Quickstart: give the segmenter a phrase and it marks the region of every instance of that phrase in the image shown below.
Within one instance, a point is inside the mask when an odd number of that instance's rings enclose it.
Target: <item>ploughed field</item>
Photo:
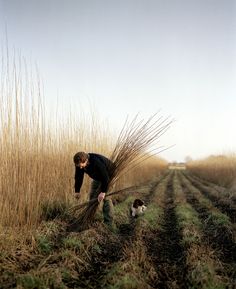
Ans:
[[[66,219],[60,216],[55,219],[45,221],[39,233],[35,238],[34,245],[25,245],[10,252],[2,252],[0,256],[0,288],[130,288],[219,288],[236,288],[236,195],[226,189],[200,179],[183,170],[169,170],[165,174],[142,186],[138,187],[135,193],[126,192],[114,197],[115,207],[115,221],[116,227],[111,232],[101,223],[102,217],[99,211],[94,224],[89,230],[78,232],[72,231]],[[145,214],[135,219],[130,217],[129,209],[132,202],[137,197],[143,199],[148,207]]]

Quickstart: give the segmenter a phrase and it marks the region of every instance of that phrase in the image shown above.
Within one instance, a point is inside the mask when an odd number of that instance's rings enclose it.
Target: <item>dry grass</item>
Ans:
[[[231,154],[233,155],[223,155],[211,156],[205,159],[193,161],[187,163],[187,169],[199,177],[226,187],[236,189],[236,154]]]
[[[0,92],[0,157],[1,161],[0,172],[0,224],[5,227],[13,227],[27,230],[37,227],[41,219],[43,203],[51,203],[55,201],[68,204],[72,202],[74,179],[74,167],[72,159],[75,152],[80,149],[106,152],[112,143],[111,134],[108,126],[100,121],[98,115],[95,121],[95,113],[92,112],[86,116],[71,113],[66,116],[60,115],[58,111],[47,114],[41,89],[39,77],[31,74],[19,59],[2,58]],[[91,142],[94,138],[97,142]]]
[[[11,229],[17,237],[18,232],[24,233],[37,228],[42,219],[45,212],[45,206],[52,206],[56,203],[67,207],[77,201],[73,198],[74,186],[74,165],[72,160],[75,152],[82,150],[100,153],[109,156],[114,148],[114,139],[113,134],[107,123],[103,122],[95,111],[86,112],[86,117],[82,114],[83,108],[73,110],[64,108],[60,114],[60,106],[54,110],[47,111],[42,91],[42,85],[38,74],[28,69],[26,64],[21,57],[14,57],[7,51],[1,60],[0,101],[0,158],[1,162],[0,171],[0,225],[2,230]],[[134,174],[127,172],[129,186],[142,179],[134,170]],[[82,199],[86,200],[89,187],[89,179],[85,178]],[[144,181],[153,171],[154,165],[150,165],[150,172],[148,168],[150,163],[146,161],[146,173],[142,173]],[[126,187],[127,179],[124,175],[125,184],[120,180],[119,187]]]

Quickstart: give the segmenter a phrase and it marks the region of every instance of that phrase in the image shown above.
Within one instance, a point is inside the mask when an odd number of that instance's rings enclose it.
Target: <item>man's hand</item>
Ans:
[[[101,202],[105,197],[105,193],[103,192],[101,192],[98,196],[98,202]]]
[[[80,193],[74,193],[75,198],[79,200],[80,198]]]

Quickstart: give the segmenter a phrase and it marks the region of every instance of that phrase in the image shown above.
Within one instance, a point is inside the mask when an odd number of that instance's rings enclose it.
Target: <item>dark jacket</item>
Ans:
[[[75,193],[79,193],[83,182],[84,174],[85,173],[87,174],[94,180],[101,182],[101,192],[107,192],[110,179],[114,166],[112,162],[109,159],[102,155],[93,153],[89,153],[89,161],[88,165],[84,168],[80,170],[80,167],[76,166],[75,175]]]

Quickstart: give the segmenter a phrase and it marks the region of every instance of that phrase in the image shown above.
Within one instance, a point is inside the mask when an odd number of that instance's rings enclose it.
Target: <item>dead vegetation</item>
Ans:
[[[190,172],[199,177],[206,180],[227,188],[228,189],[236,192],[236,181],[235,183],[236,175],[236,154],[226,154],[224,155],[213,155],[203,159],[193,161],[189,161],[186,166]]]

